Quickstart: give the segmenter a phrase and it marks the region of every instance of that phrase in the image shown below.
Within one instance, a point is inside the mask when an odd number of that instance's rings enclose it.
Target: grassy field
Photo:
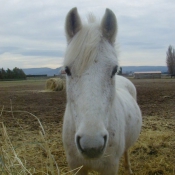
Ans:
[[[50,174],[54,175],[59,174],[63,175],[64,174],[74,175],[79,170],[70,171],[67,165],[61,139],[62,128],[62,124],[66,100],[65,91],[44,93],[45,80],[27,80],[29,81],[0,82],[0,174],[5,175],[13,174],[14,175],[19,174],[26,175],[30,174],[37,175],[41,175]],[[140,80],[131,79],[138,90],[138,102],[141,108],[143,115],[143,125],[141,134],[136,144],[131,148],[130,153],[132,169],[135,175],[175,175],[175,139],[174,135],[175,131],[175,79]],[[119,175],[125,174],[121,159]],[[90,172],[94,175],[98,173]]]

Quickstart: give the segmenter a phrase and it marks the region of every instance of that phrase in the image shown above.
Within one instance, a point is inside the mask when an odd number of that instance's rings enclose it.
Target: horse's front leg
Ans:
[[[128,173],[128,175],[129,175],[133,174],[131,168],[131,166],[129,158],[128,150],[127,149],[124,153],[124,166],[126,170]]]
[[[104,169],[103,168],[101,172],[100,170],[100,175],[117,175],[118,174],[119,160],[117,160],[116,163],[111,166],[110,164],[105,166]]]

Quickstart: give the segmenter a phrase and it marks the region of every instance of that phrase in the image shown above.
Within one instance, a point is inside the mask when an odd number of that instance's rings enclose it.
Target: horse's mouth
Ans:
[[[89,148],[91,149],[87,149],[84,151],[80,150],[80,151],[82,155],[85,159],[96,159],[100,158],[103,154],[104,150],[103,152],[104,149],[102,148],[97,150],[96,148]]]

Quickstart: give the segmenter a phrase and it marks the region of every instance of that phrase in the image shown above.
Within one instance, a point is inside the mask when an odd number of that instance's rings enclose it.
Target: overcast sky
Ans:
[[[166,52],[170,44],[175,47],[175,0],[143,0],[141,1],[135,0],[130,1],[128,0],[62,0],[0,0],[0,67],[13,69],[15,67],[24,68],[45,67],[56,68],[61,66],[62,64],[66,47],[66,41],[64,31],[64,24],[67,13],[72,7],[77,7],[82,20],[86,20],[86,17],[89,12],[93,12],[97,19],[101,19],[104,14],[106,8],[110,8],[116,15],[118,23],[118,32],[117,39],[119,55],[119,58],[121,66],[134,66],[145,65],[162,66],[166,65]]]

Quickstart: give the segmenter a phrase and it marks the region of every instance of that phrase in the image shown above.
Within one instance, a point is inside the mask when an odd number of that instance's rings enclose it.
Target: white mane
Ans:
[[[65,56],[64,62],[64,66],[68,66],[72,67],[75,74],[80,75],[83,71],[84,70],[95,61],[96,56],[97,58],[98,50],[98,46],[101,40],[102,36],[99,23],[96,21],[95,17],[91,14],[89,14],[88,19],[88,23],[84,25],[81,29],[74,37],[68,45],[68,47]]]

